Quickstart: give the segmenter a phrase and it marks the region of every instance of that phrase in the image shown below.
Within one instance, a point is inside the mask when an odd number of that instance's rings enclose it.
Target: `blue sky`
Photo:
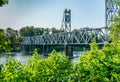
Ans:
[[[8,5],[6,5],[0,8],[0,28],[5,28],[10,27],[15,29],[19,29],[25,26],[46,27],[44,28],[49,27],[49,28],[53,27],[60,28],[61,26],[62,19],[63,15],[63,11],[66,9],[64,8],[71,9],[72,17],[72,29],[77,28],[77,29],[88,26],[89,27],[98,28],[96,27],[101,27],[105,26],[105,0],[10,0]]]

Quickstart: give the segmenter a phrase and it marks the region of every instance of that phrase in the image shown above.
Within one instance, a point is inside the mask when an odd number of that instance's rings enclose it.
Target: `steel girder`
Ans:
[[[61,27],[62,31],[67,32],[71,32],[71,10],[69,9],[68,11],[66,8],[63,14],[62,24]]]
[[[113,17],[118,16],[119,6],[117,6],[116,1],[120,1],[118,0],[105,0],[105,6],[106,10],[105,8],[106,12],[105,15],[106,19],[105,23],[106,21],[106,28],[111,27],[112,23],[110,21]]]
[[[41,45],[46,44],[50,45],[61,44],[89,44],[91,43],[93,39],[99,44],[104,44],[106,42],[105,38],[104,29],[106,28],[81,28],[81,29],[71,32],[66,32],[53,34],[45,35],[39,35],[31,37],[25,37],[23,40],[22,44],[25,45]]]

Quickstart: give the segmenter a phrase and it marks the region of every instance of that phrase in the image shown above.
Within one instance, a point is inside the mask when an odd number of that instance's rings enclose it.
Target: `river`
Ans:
[[[14,54],[13,57],[14,58],[24,63],[28,60],[27,59],[32,57],[32,55],[28,55],[24,54],[21,52],[11,52]],[[79,55],[84,51],[73,51],[73,57],[74,57],[73,61],[77,61],[79,57]],[[7,60],[8,59],[8,55],[3,55],[5,56],[0,57],[0,64],[1,64]],[[4,54],[6,54],[5,52]]]

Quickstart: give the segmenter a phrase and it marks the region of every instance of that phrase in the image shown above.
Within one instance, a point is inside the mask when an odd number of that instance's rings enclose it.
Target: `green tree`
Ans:
[[[75,67],[75,72],[76,72],[73,77],[76,77],[77,81],[84,82],[119,82],[120,80],[120,76],[119,78],[120,72],[120,44],[118,45],[117,45],[113,43],[106,45],[102,50],[98,50],[97,44],[96,43],[92,43],[91,48],[91,50],[87,52],[86,52],[80,56],[79,63],[78,61]]]
[[[10,46],[14,49],[12,50],[16,50],[17,49],[16,45],[19,41],[18,40],[19,36],[18,31],[11,28],[7,28],[6,31],[6,37],[9,38],[9,39],[11,42]]]
[[[35,34],[34,30],[34,26],[28,26],[21,28],[19,32],[21,37],[32,36],[34,36],[34,32]]]
[[[5,36],[5,33],[4,29],[0,29],[0,50],[10,51],[11,49],[9,45],[10,44],[10,40]]]
[[[35,49],[34,55],[33,53],[32,59],[31,57],[26,64],[24,64],[17,60],[12,58],[11,60],[11,58],[7,61],[4,63],[3,68],[0,72],[1,76],[0,74],[0,82],[72,82],[69,80],[69,76],[72,74],[73,70],[72,72],[73,65],[72,67],[72,61],[67,58],[69,57],[67,57],[61,53],[59,52],[53,51],[49,57],[45,58],[40,58],[39,54],[38,54]]]
[[[0,0],[0,6],[2,6],[6,4],[8,4],[8,0]]]
[[[54,33],[59,33],[60,31],[60,30],[54,27],[52,29],[51,27],[51,32]]]
[[[34,28],[34,35],[42,35],[44,32],[44,28]]]
[[[45,31],[45,29],[43,28],[36,28],[33,26],[28,26],[21,28],[19,31],[21,37],[25,37],[29,36],[29,37],[37,35],[42,35]]]
[[[0,53],[1,55],[1,50],[10,51],[12,49],[7,45],[11,43],[10,42],[5,36],[5,34],[4,29],[0,29]],[[6,4],[8,4],[8,0],[0,0],[0,7]],[[0,67],[1,67],[1,66],[0,65]]]
[[[48,35],[50,32],[50,28],[45,28],[44,33],[44,34]]]

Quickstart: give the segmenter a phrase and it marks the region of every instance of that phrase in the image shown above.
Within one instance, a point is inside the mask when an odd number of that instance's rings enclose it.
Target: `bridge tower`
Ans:
[[[118,0],[105,0],[105,21],[106,25],[105,23],[106,28],[110,27],[111,26],[111,22],[110,21],[113,17],[118,16],[118,11],[119,7],[116,5],[116,1]]]
[[[62,21],[61,30],[65,32],[71,32],[71,10],[69,9],[68,11],[66,8],[63,14],[63,18]]]
[[[71,10],[69,9],[68,11],[66,8],[63,14],[63,18],[62,21],[61,30],[65,33],[64,38],[65,36],[64,42],[65,42],[64,46],[64,50],[65,54],[66,55],[70,58],[74,57],[73,56],[73,49],[72,45],[68,45],[67,42],[68,37],[71,37],[66,34],[69,32],[71,32]]]

